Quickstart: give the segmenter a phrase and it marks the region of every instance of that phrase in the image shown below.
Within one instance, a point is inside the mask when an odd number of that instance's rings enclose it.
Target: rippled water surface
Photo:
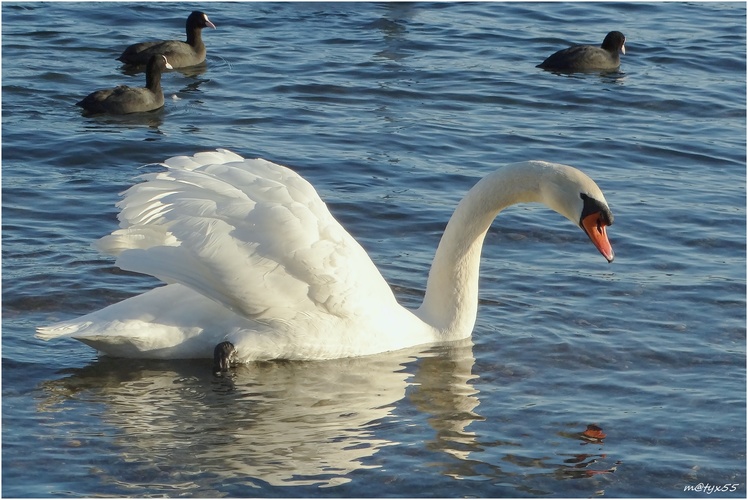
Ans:
[[[2,3],[2,11],[2,492],[4,496],[408,496],[479,497],[707,496],[687,488],[721,487],[721,496],[746,497],[745,253],[746,233],[746,11],[744,3],[390,3],[141,3]],[[405,305],[418,305],[437,240],[456,202],[477,179],[504,163],[537,158],[575,165],[590,174],[603,189],[617,220],[608,232],[618,257],[609,266],[576,227],[541,206],[518,206],[506,211],[494,222],[483,251],[480,315],[471,341],[332,362],[271,362],[241,366],[233,379],[213,379],[208,362],[107,360],[73,339],[44,342],[33,338],[35,326],[90,312],[158,285],[154,278],[121,272],[89,243],[115,229],[117,194],[133,183],[141,165],[217,147],[269,159],[296,169],[315,185],[336,216],[361,241]],[[182,35],[185,17],[192,8],[204,9],[219,29],[204,32],[209,57],[204,66],[163,75],[166,105],[161,111],[129,117],[82,117],[74,103],[91,91],[120,84],[143,85],[143,75],[126,74],[115,59],[129,42]],[[627,52],[617,73],[558,75],[534,68],[551,52],[575,42],[597,43],[613,28],[627,34]]]

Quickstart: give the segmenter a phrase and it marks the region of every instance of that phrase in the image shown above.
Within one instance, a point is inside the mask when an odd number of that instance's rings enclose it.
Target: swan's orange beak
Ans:
[[[592,242],[609,263],[614,260],[614,253],[611,245],[608,239],[606,231],[606,225],[602,216],[601,213],[597,212],[584,217],[581,222],[581,226]]]

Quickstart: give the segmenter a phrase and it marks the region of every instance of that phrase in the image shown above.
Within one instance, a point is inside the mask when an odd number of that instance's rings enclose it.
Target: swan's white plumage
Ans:
[[[97,242],[98,249],[116,256],[119,268],[155,276],[167,285],[82,317],[38,329],[39,338],[71,336],[109,355],[131,357],[178,358],[211,357],[214,345],[226,339],[234,343],[240,361],[277,358],[320,359],[371,354],[438,340],[452,340],[470,335],[477,305],[477,271],[483,237],[494,217],[506,205],[521,201],[543,201],[572,220],[581,213],[578,192],[570,194],[572,200],[543,199],[543,185],[534,178],[558,171],[553,177],[571,177],[572,188],[585,190],[604,202],[602,194],[592,181],[574,168],[536,162],[507,167],[474,187],[455,212],[435,258],[423,307],[412,313],[401,306],[365,251],[331,214],[312,186],[293,171],[262,159],[249,160],[225,150],[167,159],[164,172],[142,175],[143,181],[127,190],[118,205],[120,228]],[[529,176],[537,185],[526,192],[511,185]]]
[[[394,300],[392,293],[364,250],[333,218],[313,188],[293,171],[263,160],[237,160],[227,152],[225,159],[218,153],[200,155],[194,159],[177,158],[167,162],[168,171],[144,176],[146,181],[129,189],[120,205],[122,230],[102,239],[98,245],[101,250],[117,255],[117,265],[124,269],[155,276],[167,283],[181,283],[241,315],[254,319],[286,317],[302,312],[315,313],[321,310],[343,318],[358,315],[368,307],[356,290],[367,289],[375,300]],[[354,267],[358,272],[351,273],[339,268],[340,264]],[[196,159],[207,163],[200,168]]]

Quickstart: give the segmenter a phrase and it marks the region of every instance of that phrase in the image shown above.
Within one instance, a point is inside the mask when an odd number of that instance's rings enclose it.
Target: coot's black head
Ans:
[[[198,11],[194,11],[188,16],[186,24],[187,29],[194,28],[199,28],[201,29],[207,27],[216,28],[214,24],[210,21],[205,13]]]
[[[167,69],[173,69],[171,65],[165,56],[161,54],[154,54],[149,60],[146,67],[146,73],[151,74],[156,72],[160,73]]]
[[[626,39],[623,33],[616,31],[610,31],[606,36],[600,47],[609,52],[618,53],[619,51],[625,55],[625,48],[624,44]]]

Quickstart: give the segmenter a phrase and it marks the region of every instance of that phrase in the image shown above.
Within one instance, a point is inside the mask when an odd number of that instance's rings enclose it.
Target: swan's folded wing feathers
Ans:
[[[364,250],[332,216],[311,185],[291,170],[264,160],[244,160],[232,153],[220,152],[166,160],[169,171],[144,175],[145,181],[127,190],[120,204],[122,229],[102,239],[99,246],[107,252],[118,254],[117,264],[124,269],[152,275],[168,283],[181,283],[246,317],[257,319],[289,318],[299,314],[333,313],[342,316],[357,315],[370,300],[394,300],[392,292]]]
[[[93,246],[101,252],[116,256],[125,250],[136,249],[144,249],[160,245],[167,246],[178,246],[179,242],[174,236],[162,227],[140,227],[133,229],[129,228],[119,229],[95,242]]]
[[[163,162],[163,165],[171,169],[190,170],[209,164],[221,164],[233,161],[244,161],[243,157],[225,149],[220,149],[216,151],[201,152],[191,156],[178,156],[170,158]]]
[[[253,202],[247,198],[246,194],[230,185],[191,171],[181,171],[177,177],[170,172],[155,174],[147,174],[140,177],[144,182],[135,185],[124,192],[124,198],[117,205],[120,209],[119,217],[121,227],[126,227],[151,224],[168,225],[183,214],[213,216],[217,215],[219,203],[240,210],[245,214],[252,208]],[[174,208],[178,211],[170,215]],[[211,197],[206,197],[206,193],[210,193]],[[246,207],[242,203],[250,205]]]

